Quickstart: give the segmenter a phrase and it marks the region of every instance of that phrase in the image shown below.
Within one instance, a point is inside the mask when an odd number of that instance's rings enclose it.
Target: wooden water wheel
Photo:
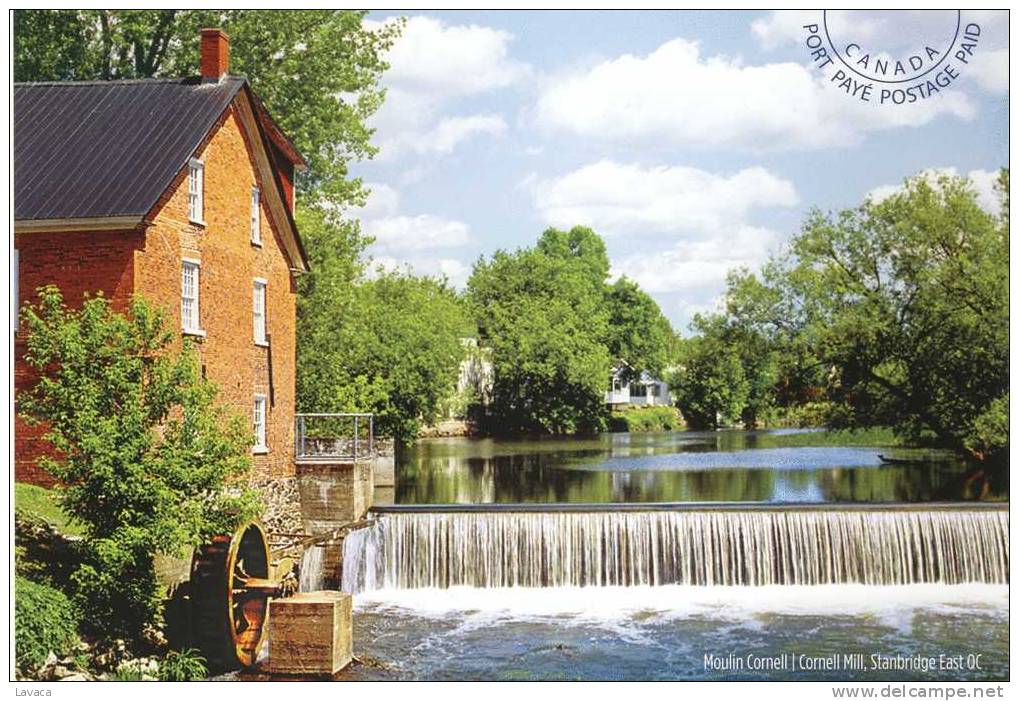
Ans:
[[[240,527],[232,537],[218,536],[209,543],[196,551],[192,561],[190,584],[192,635],[194,644],[207,660],[210,669],[220,671],[254,665],[265,638],[269,599],[281,594],[281,585],[270,577],[270,560],[268,542],[261,526],[253,521]]]

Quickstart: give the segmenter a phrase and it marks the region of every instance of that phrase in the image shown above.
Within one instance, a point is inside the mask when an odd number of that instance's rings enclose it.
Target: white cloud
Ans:
[[[443,155],[451,153],[460,144],[479,135],[501,135],[508,129],[505,121],[500,115],[479,114],[475,115],[443,118],[435,125],[420,132],[413,129],[406,129],[387,138],[383,138],[382,147],[387,156],[392,157],[403,153],[410,152],[420,155]]]
[[[677,300],[673,306],[683,319],[692,319],[695,314],[706,314],[724,311],[724,295],[719,295],[705,302],[693,301],[684,297]]]
[[[372,258],[373,267],[369,271],[369,276],[378,270],[387,271],[404,271],[419,275],[439,276],[447,278],[451,284],[458,288],[464,288],[471,271],[471,267],[462,261],[452,258],[426,257],[397,258],[383,255]]]
[[[884,46],[896,45],[904,38],[908,38],[911,34],[901,31],[903,22],[923,21],[924,13],[907,11],[894,11],[898,16],[893,16],[891,12],[830,10],[826,13],[832,26],[852,26],[852,39],[858,43],[879,42]],[[769,50],[788,45],[803,45],[807,31],[805,25],[818,25],[822,22],[823,12],[819,10],[781,10],[771,12],[765,17],[755,20],[751,26],[752,33],[762,47]]]
[[[969,171],[966,175],[976,193],[979,206],[987,212],[997,214],[1000,209],[999,197],[995,189],[999,172],[979,169]],[[866,194],[873,202],[879,202],[903,191],[904,185],[885,184],[871,190]],[[941,176],[959,177],[959,170],[953,166],[945,168],[933,168],[922,171],[917,174],[932,181]]]
[[[382,160],[411,154],[435,156],[449,154],[468,139],[483,135],[500,135],[507,129],[504,117],[494,114],[452,114],[456,101],[511,86],[529,74],[531,68],[510,58],[509,50],[514,35],[504,31],[477,25],[451,25],[433,17],[413,16],[408,19],[403,32],[387,55],[391,67],[383,74],[383,82],[387,89],[386,101],[372,120]],[[367,27],[379,26],[379,22],[367,21]]]
[[[467,245],[470,240],[470,227],[464,222],[430,214],[405,214],[400,212],[401,193],[386,183],[365,183],[371,192],[365,207],[351,211],[351,215],[360,219],[362,232],[376,238],[369,251],[373,264],[369,269],[370,274],[377,268],[385,270],[409,270],[418,274],[446,276],[454,285],[463,286],[470,272],[470,267],[460,260],[436,253]]]
[[[801,42],[805,31],[803,25],[819,23],[821,11],[813,10],[789,10],[787,11],[773,11],[766,16],[755,20],[751,25],[751,32],[762,47],[769,50]]]
[[[1009,90],[1009,50],[1006,48],[997,50],[980,52],[975,54],[966,73],[973,76],[978,84],[986,91],[997,94],[1007,94]]]
[[[375,238],[375,250],[400,252],[428,250],[461,246],[469,242],[469,227],[462,222],[428,214],[421,214],[412,216],[401,215],[364,220],[362,224],[362,230]]]
[[[754,269],[760,266],[776,248],[781,238],[777,233],[765,228],[743,225],[726,232],[718,232],[710,238],[680,242],[665,251],[632,254],[614,261],[613,271],[636,280],[646,291],[654,293],[685,292],[719,292],[729,271],[734,268],[743,266]]]
[[[637,234],[648,236],[713,232],[730,225],[740,223],[751,209],[766,207],[789,207],[798,204],[798,196],[792,183],[759,167],[743,169],[731,175],[718,175],[695,168],[678,166],[645,166],[602,160],[558,177],[547,179],[530,178],[522,185],[531,191],[536,208],[547,223],[558,226],[589,225],[604,235]]]
[[[390,85],[408,87],[416,91],[445,97],[480,93],[508,86],[526,75],[529,69],[526,65],[515,61],[509,55],[509,49],[514,37],[508,32],[478,25],[451,25],[433,17],[413,16],[408,19],[403,31],[386,57],[391,66],[385,74],[385,82]],[[368,21],[366,25],[374,27],[380,23]]]
[[[697,43],[675,38],[644,57],[627,54],[544,84],[534,112],[539,125],[593,139],[688,147],[715,146],[770,150],[826,147],[859,143],[868,132],[899,127],[924,125],[944,114],[970,120],[976,109],[962,91],[945,91],[935,99],[899,106],[880,106],[849,99],[825,81],[821,74],[795,62],[746,65],[738,57],[702,56]]]
[[[529,175],[520,185],[531,192],[538,214],[548,223],[562,228],[584,223],[609,238],[610,251],[623,247],[625,254],[613,258],[613,273],[635,279],[645,290],[657,294],[680,293],[699,304],[719,294],[730,269],[740,266],[758,267],[776,247],[781,238],[774,231],[750,223],[751,214],[765,208],[787,208],[799,205],[799,196],[791,182],[761,167],[751,167],[729,174],[719,174],[684,166],[644,166],[603,160],[548,180]]]
[[[370,192],[365,206],[355,211],[354,215],[362,219],[370,219],[393,215],[398,211],[400,199],[399,191],[387,184],[375,182],[368,182],[364,185]]]
[[[979,170],[971,170],[967,175],[977,194],[979,205],[986,211],[997,214],[1000,210],[1001,206],[999,196],[995,188],[997,184],[999,175],[998,171]]]

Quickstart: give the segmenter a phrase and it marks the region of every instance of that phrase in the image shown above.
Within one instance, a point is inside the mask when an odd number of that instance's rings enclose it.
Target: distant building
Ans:
[[[669,406],[673,404],[668,383],[653,376],[645,370],[638,379],[628,382],[624,378],[624,368],[614,368],[612,376],[610,389],[605,392],[605,403],[614,408],[620,408],[624,406]]]
[[[490,402],[494,378],[494,368],[490,358],[490,349],[479,346],[477,339],[472,337],[465,337],[460,340],[466,351],[466,356],[460,363],[458,380],[456,390],[458,394],[470,395],[478,404],[486,405]]]
[[[494,378],[494,368],[490,356],[490,349],[480,346],[475,337],[465,337],[460,339],[466,355],[460,363],[456,386],[440,405],[440,416],[445,419],[464,419],[477,416],[491,401]]]

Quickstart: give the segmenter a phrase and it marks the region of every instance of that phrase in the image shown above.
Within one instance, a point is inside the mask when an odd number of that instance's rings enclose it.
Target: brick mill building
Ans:
[[[262,478],[294,474],[296,276],[309,268],[293,217],[295,172],[307,165],[273,120],[244,78],[229,75],[229,39],[220,30],[202,30],[200,79],[16,84],[14,90],[14,197],[16,288],[20,302],[35,301],[37,287],[52,283],[60,288],[68,305],[80,305],[84,295],[101,292],[122,312],[136,293],[164,308],[181,337],[195,340],[205,375],[219,386],[220,399],[251,419],[254,472]],[[52,480],[37,464],[49,448],[42,432],[15,419],[15,479],[46,484]],[[24,339],[16,336],[15,389],[33,380],[23,360]]]

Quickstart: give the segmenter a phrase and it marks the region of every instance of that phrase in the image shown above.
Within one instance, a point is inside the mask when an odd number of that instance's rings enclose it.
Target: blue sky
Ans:
[[[796,231],[809,208],[840,209],[889,192],[907,176],[936,168],[967,175],[990,207],[992,174],[1008,161],[1008,53],[1006,12],[963,12],[963,23],[978,22],[982,32],[973,58],[953,84],[933,98],[908,106],[865,104],[841,94],[810,61],[802,24],[820,19],[815,12],[474,12],[409,13],[405,33],[391,52],[387,103],[373,120],[380,155],[353,168],[373,189],[367,208],[353,213],[377,240],[370,252],[378,264],[445,276],[462,287],[479,255],[531,245],[547,226],[589,225],[606,238],[614,274],[630,275],[649,291],[680,332],[695,312],[713,310],[724,287],[725,271],[736,266],[757,267]],[[862,45],[906,56],[947,21],[944,14],[845,13],[831,20]],[[373,12],[369,22],[386,22],[393,13]]]

